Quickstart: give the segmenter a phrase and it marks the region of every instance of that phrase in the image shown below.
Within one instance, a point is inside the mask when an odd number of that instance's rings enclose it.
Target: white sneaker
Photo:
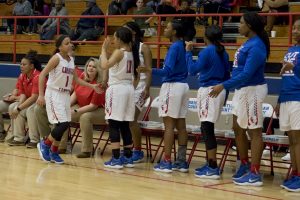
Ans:
[[[291,160],[290,155],[290,153],[288,153],[280,159],[284,160],[282,161],[290,161]]]
[[[236,151],[237,149],[237,147],[236,146],[232,146],[232,150]]]

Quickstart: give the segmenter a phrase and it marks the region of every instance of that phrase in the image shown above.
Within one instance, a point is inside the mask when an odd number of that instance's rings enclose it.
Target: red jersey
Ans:
[[[32,94],[33,83],[36,82],[38,83],[39,76],[37,76],[41,73],[37,70],[34,70],[31,75],[30,78],[26,77],[28,76],[24,74],[20,75],[22,76],[20,80],[21,81],[20,88],[20,94],[25,94],[25,95],[28,99]]]
[[[80,84],[76,84],[75,87],[74,91],[76,95],[77,99],[77,104],[81,107],[91,104],[91,103],[100,107],[104,107],[105,103],[105,92],[104,92],[101,94],[96,93],[94,90],[88,87],[79,85]],[[93,84],[95,84],[98,82],[94,81],[89,83]],[[79,78],[83,79],[84,75],[82,74],[83,75]]]

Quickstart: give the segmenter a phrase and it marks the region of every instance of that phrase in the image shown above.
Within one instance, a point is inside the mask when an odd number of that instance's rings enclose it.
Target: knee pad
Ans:
[[[109,137],[112,143],[115,143],[120,142],[120,122],[119,122],[115,120],[109,120]]]
[[[62,122],[64,123],[59,123],[55,125],[54,129],[52,130],[51,135],[56,141],[61,141],[61,139],[65,131],[69,128],[69,124],[71,123],[68,122]]]
[[[201,130],[204,136],[204,140],[206,145],[206,149],[209,150],[217,148],[217,143],[216,138],[214,132],[214,123],[205,121],[201,123]]]

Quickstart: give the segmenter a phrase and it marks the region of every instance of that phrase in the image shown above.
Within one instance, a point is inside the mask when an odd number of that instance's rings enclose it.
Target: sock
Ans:
[[[180,162],[186,162],[186,156],[187,146],[185,145],[179,145],[178,148],[178,153],[177,160]]]
[[[215,160],[209,159],[208,163],[210,168],[215,169],[219,166],[217,166],[217,161]]]
[[[248,157],[246,158],[241,159],[241,163],[244,165],[248,164],[249,162]]]
[[[51,148],[51,152],[56,153],[58,153],[58,146],[56,146],[52,145]]]
[[[131,148],[125,147],[124,150],[124,156],[127,158],[131,158],[132,157],[132,153]]]
[[[142,148],[140,147],[134,147],[134,150],[137,151],[141,151]]]
[[[112,154],[115,159],[119,159],[120,157],[120,149],[112,149]]]
[[[164,155],[164,161],[169,162],[171,162],[171,156],[169,155]]]
[[[252,164],[251,167],[251,172],[257,174],[259,173],[260,165],[256,165]]]
[[[50,147],[52,145],[52,141],[47,138],[48,139],[44,140],[44,144],[45,144]]]
[[[298,171],[296,170],[292,170],[291,175],[292,176],[298,176]]]

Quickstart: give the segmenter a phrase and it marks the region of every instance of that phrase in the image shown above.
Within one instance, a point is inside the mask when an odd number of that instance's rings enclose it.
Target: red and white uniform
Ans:
[[[91,88],[77,84],[76,83],[74,91],[76,95],[77,99],[77,104],[81,107],[91,104],[92,104],[96,105],[100,107],[104,107],[105,103],[105,93],[99,94],[97,93]],[[95,81],[89,82],[92,84],[96,84],[98,83],[94,80]],[[80,78],[82,78],[84,77],[83,73]]]
[[[133,56],[132,52],[128,52],[123,49],[124,55],[122,60],[114,66],[109,69],[109,80],[108,84],[109,86],[106,92],[105,109],[105,115],[106,113],[105,119],[111,119],[119,121],[133,121],[134,119],[135,106],[134,103],[134,88],[132,84],[133,77],[134,63]]]
[[[54,69],[49,72],[49,74],[45,96],[46,103],[46,107],[48,118],[50,123],[54,124],[62,122],[67,122],[71,121],[70,95],[70,92],[72,87],[73,75],[75,66],[74,64],[74,60],[71,56],[69,61],[65,59],[58,53],[55,55],[59,57],[59,63]]]
[[[135,89],[135,95],[134,93],[135,99],[135,106],[141,111],[145,103],[145,99],[144,99],[142,94],[145,89],[146,85],[146,79],[147,77],[145,73],[141,73],[140,75],[140,79],[138,84],[136,88]],[[139,52],[140,65],[141,67],[145,67],[144,57],[142,53],[142,49],[143,43],[140,43]]]

